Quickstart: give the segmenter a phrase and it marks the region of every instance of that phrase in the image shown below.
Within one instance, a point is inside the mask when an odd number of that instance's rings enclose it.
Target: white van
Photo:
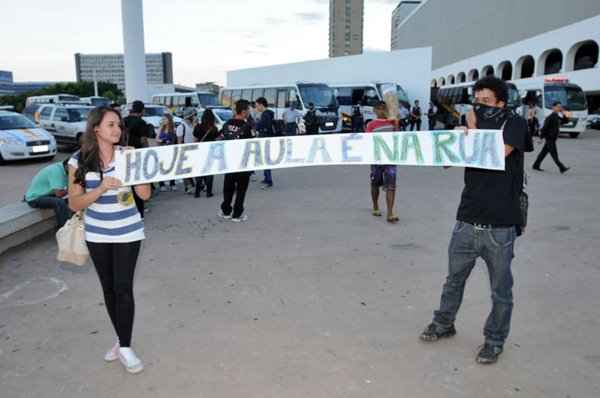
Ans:
[[[196,91],[198,92],[180,93],[172,93],[156,94],[152,96],[152,104],[165,106],[171,110],[176,115],[182,117],[184,109],[192,107],[202,109],[211,106],[218,106],[219,102],[218,95],[212,92],[206,91]]]

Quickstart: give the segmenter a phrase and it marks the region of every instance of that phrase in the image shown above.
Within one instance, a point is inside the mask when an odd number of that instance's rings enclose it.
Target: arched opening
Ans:
[[[562,52],[558,49],[552,49],[543,53],[540,58],[538,62],[538,76],[542,75],[546,75],[560,73],[562,69],[563,63],[563,56]]]
[[[515,78],[518,79],[522,79],[529,78],[533,77],[535,69],[535,61],[532,55],[527,55],[522,57],[517,61],[516,65]]]
[[[598,65],[599,51],[598,43],[592,40],[576,43],[569,51],[567,55],[566,68],[567,71],[574,71],[594,68]]]
[[[454,75],[450,75],[447,77],[447,81],[449,85],[452,85],[456,83]]]
[[[436,88],[438,87],[438,83],[436,79],[433,79],[431,82],[431,87]]]
[[[477,69],[472,69],[469,73],[469,81],[477,81],[479,78],[479,73]]]
[[[438,84],[441,88],[441,86],[445,86],[446,82],[445,78],[441,77],[438,80]]]
[[[484,67],[483,66],[481,74],[483,77],[492,76],[494,75],[494,70],[493,66],[489,65],[488,65]]]
[[[466,74],[464,72],[460,72],[457,76],[457,82],[460,83],[465,83],[466,81]]]
[[[498,74],[499,76],[502,80],[507,81],[512,80],[513,70],[512,63],[509,61],[503,61],[498,67]]]

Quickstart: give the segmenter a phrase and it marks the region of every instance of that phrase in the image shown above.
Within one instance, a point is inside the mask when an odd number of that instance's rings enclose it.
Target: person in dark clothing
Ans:
[[[565,117],[562,111],[562,106],[560,102],[555,102],[553,105],[553,113],[547,117],[541,130],[541,137],[545,139],[545,143],[534,164],[532,169],[539,171],[543,171],[541,168],[541,164],[546,156],[550,154],[555,163],[559,168],[561,174],[563,174],[571,168],[565,166],[559,159],[556,145],[558,137],[560,133],[560,127],[568,121],[566,115]]]
[[[268,103],[265,97],[260,97],[255,101],[256,105],[256,109],[261,115],[256,125],[256,130],[259,137],[269,138],[275,136],[274,123],[274,112],[268,108]],[[272,170],[264,170],[264,179],[261,183],[263,184],[263,188],[271,188],[273,185],[272,174]]]
[[[214,113],[211,109],[207,109],[202,116],[200,124],[196,125],[193,131],[193,135],[197,143],[198,142],[211,142],[216,140],[219,134]],[[195,197],[199,198],[203,186],[206,186],[206,194],[209,198],[213,196],[213,186],[214,176],[208,176],[196,177],[195,192]]]
[[[418,99],[417,101],[416,99],[414,105],[412,108],[410,116],[410,131],[413,131],[416,126],[416,131],[420,131],[421,130],[422,118],[422,113]]]
[[[431,131],[435,129],[435,126],[437,122],[437,114],[438,110],[436,106],[431,102],[430,101],[428,113],[427,115],[428,117],[429,130]]]
[[[511,264],[514,256],[514,247],[518,227],[524,224],[520,203],[524,179],[524,153],[528,148],[528,133],[526,120],[505,107],[508,101],[508,89],[504,81],[491,76],[480,79],[474,86],[475,100],[474,108],[467,119],[469,129],[502,129],[505,146],[505,171],[499,171],[465,168],[465,184],[448,252],[449,256],[448,275],[443,290],[439,309],[434,312],[433,322],[423,331],[420,337],[424,342],[433,342],[456,335],[454,323],[462,301],[466,282],[479,257],[483,258],[488,269],[492,295],[492,309],[484,328],[485,343],[478,353],[477,362],[483,364],[495,363],[502,352],[505,341],[509,333],[513,305]]]
[[[313,102],[309,103],[309,108],[303,119],[305,124],[306,134],[309,135],[315,135],[319,134],[319,129],[320,125],[319,120],[316,109]]]
[[[132,103],[131,109],[128,116],[123,119],[125,130],[124,138],[126,145],[138,149],[148,147],[148,141],[150,130],[150,125],[143,120],[143,118],[145,107],[142,101],[137,100]],[[137,208],[142,218],[144,218],[145,210],[144,200],[139,197],[134,190],[133,195]]]
[[[222,203],[220,216],[225,219],[229,219],[235,222],[242,222],[247,220],[247,216],[243,214],[244,210],[244,201],[250,179],[251,172],[239,172],[233,173],[225,174],[223,191],[224,199]],[[224,140],[236,140],[253,138],[252,132],[251,128],[246,121],[250,111],[250,103],[246,100],[238,100],[235,104],[235,114],[234,118],[226,122],[222,129],[220,138]],[[232,201],[235,194],[235,201],[232,208]]]
[[[351,116],[352,126],[352,132],[364,132],[365,128],[364,123],[364,118],[362,114],[360,105],[357,105],[353,107],[353,112]]]

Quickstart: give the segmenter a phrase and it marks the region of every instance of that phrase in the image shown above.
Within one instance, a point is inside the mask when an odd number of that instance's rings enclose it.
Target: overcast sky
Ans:
[[[174,78],[176,83],[190,85],[205,81],[225,82],[225,71],[234,69],[323,58],[328,58],[328,0],[144,0],[145,44],[146,52],[171,52],[173,56]],[[0,0],[1,19],[0,30],[0,70],[13,70],[15,81],[75,81],[74,53],[119,53],[123,50],[120,4],[120,0],[89,1],[71,0]],[[390,50],[391,13],[400,0],[365,0],[364,45],[366,51]]]

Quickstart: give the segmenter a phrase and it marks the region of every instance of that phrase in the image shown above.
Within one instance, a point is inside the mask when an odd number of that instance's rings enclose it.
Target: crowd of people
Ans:
[[[150,130],[143,120],[144,104],[137,100],[124,120],[119,111],[109,107],[94,108],[90,113],[80,149],[64,162],[51,165],[43,169],[33,181],[25,199],[33,207],[55,208],[59,227],[65,224],[71,213],[84,211],[86,242],[103,290],[107,310],[118,340],[105,356],[106,361],[120,360],[129,373],[138,373],[144,368],[131,346],[134,312],[133,281],[139,250],[145,237],[144,226],[145,202],[151,198],[153,191],[177,190],[175,181],[161,183],[155,188],[150,183],[126,188],[114,176],[114,154],[126,148],[143,148],[149,145]],[[516,238],[523,233],[526,211],[523,207],[525,172],[524,154],[533,150],[531,138],[535,133],[535,110],[533,104],[522,116],[507,108],[508,92],[505,82],[493,77],[484,77],[474,86],[475,104],[466,118],[465,134],[470,129],[502,129],[505,146],[505,171],[495,171],[465,168],[465,183],[448,252],[449,260],[448,274],[441,295],[440,307],[434,312],[433,320],[420,335],[422,341],[433,342],[456,335],[455,320],[462,301],[465,285],[478,257],[483,258],[488,267],[492,292],[492,309],[484,328],[484,344],[477,355],[477,362],[484,364],[495,363],[502,351],[509,333],[513,306],[511,266]],[[167,115],[156,135],[157,145],[165,145],[222,140],[237,140],[278,135],[273,113],[265,98],[257,98],[254,109],[247,100],[239,100],[234,105],[234,117],[218,129],[214,113],[209,109],[204,111],[199,121],[194,109],[185,110],[182,124],[175,128],[172,116]],[[239,223],[248,219],[245,213],[245,200],[253,171],[225,174],[223,184],[223,198],[218,215],[224,219]],[[394,210],[397,165],[372,165],[370,176],[370,187],[373,217],[382,217],[379,202],[380,189],[385,191],[386,219],[389,223],[397,223],[399,219]],[[365,126],[366,133],[420,129],[422,113],[417,100],[411,110],[401,106],[399,120],[389,118],[388,106],[382,100],[373,107],[377,117]],[[552,154],[562,173],[569,169],[558,161],[555,143],[562,117],[560,104],[556,102],[553,114],[541,129],[547,141],[533,168],[538,170],[547,153]],[[184,180],[184,192],[199,197],[204,190],[209,198],[213,196],[213,175]],[[284,115],[284,130],[290,134],[298,130],[297,121],[301,116],[292,105]],[[265,188],[274,186],[271,170],[265,170],[262,183]],[[428,116],[436,113],[431,104]]]

